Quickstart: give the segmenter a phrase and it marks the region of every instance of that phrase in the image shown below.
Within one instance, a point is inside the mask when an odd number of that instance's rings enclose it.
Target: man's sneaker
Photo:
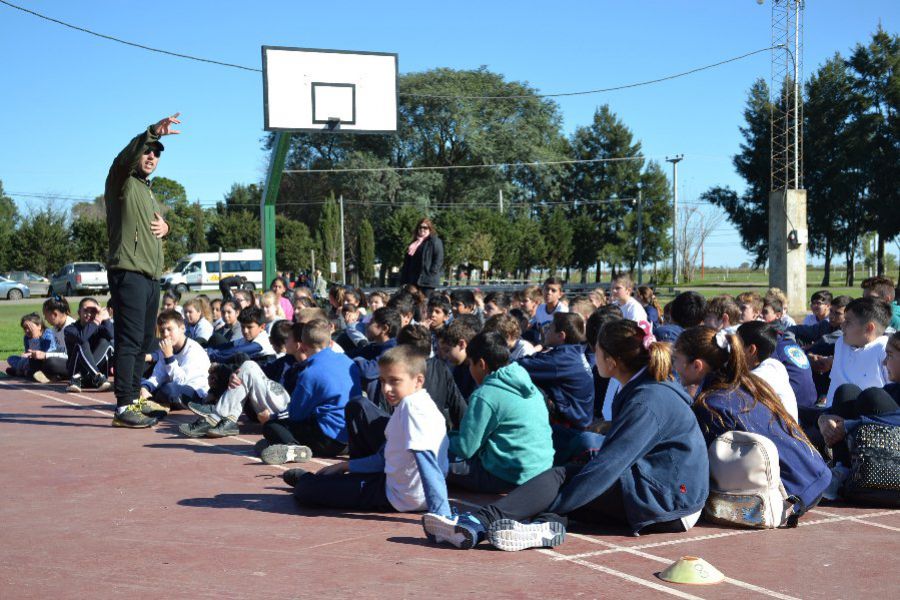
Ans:
[[[238,424],[230,419],[226,418],[222,418],[219,423],[207,431],[207,437],[216,438],[221,438],[236,435],[238,435],[239,431]]]
[[[265,448],[261,453],[261,458],[264,463],[270,465],[280,465],[285,463],[294,462],[300,463],[309,461],[312,457],[312,453],[311,449],[305,446],[297,445],[273,444]]]
[[[530,548],[551,548],[562,544],[565,538],[565,528],[560,522],[523,523],[509,519],[502,519],[492,523],[488,531],[488,540],[495,547],[504,551],[517,551]]]
[[[195,402],[191,401],[187,405],[188,410],[200,417],[203,417],[208,419],[212,418],[214,424],[218,419],[218,415],[215,414],[215,405]]]
[[[469,514],[448,517],[430,513],[423,515],[422,523],[427,539],[433,543],[448,543],[460,549],[471,549],[483,539],[484,533],[484,528],[480,521]]]
[[[169,407],[166,405],[155,401],[151,399],[145,399],[140,402],[140,409],[143,414],[160,419],[165,418],[169,412]]]
[[[50,382],[49,377],[41,371],[35,371],[32,376],[35,381],[42,384],[46,384]]]
[[[206,436],[206,435],[213,426],[205,418],[201,417],[194,421],[195,422],[181,424],[178,429],[181,434],[187,437],[196,438],[201,438]]]
[[[254,453],[256,457],[261,457],[262,452],[271,444],[264,437],[255,443],[254,448]]]
[[[298,481],[309,473],[305,470],[298,468],[286,470],[282,475],[283,480],[287,485],[291,487],[295,487]]]
[[[138,404],[131,404],[122,412],[117,411],[113,418],[112,425],[117,427],[140,428],[146,428],[155,425],[158,421],[156,418],[148,416],[142,413]]]
[[[80,375],[74,375],[71,379],[70,384],[66,387],[66,391],[70,393],[81,393],[83,388],[82,387],[82,379]]]

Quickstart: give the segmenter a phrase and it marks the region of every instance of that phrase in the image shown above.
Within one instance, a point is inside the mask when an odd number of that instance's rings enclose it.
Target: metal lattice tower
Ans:
[[[802,26],[803,0],[772,0],[772,53],[770,95],[771,113],[771,190],[803,189],[803,134],[802,130],[803,112],[801,88],[802,76]]]

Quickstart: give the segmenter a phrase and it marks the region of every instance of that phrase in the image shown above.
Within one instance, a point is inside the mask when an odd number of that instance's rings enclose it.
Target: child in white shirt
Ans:
[[[647,314],[643,306],[633,297],[634,291],[634,283],[632,279],[629,275],[625,274],[616,277],[611,283],[611,298],[621,309],[623,314],[623,318],[631,320],[636,322],[647,321]]]
[[[837,388],[846,383],[853,383],[862,390],[873,387],[884,387],[889,381],[884,364],[888,336],[884,335],[885,329],[889,326],[892,314],[890,305],[885,301],[875,298],[861,298],[852,301],[846,308],[842,329],[843,335],[836,343],[830,374],[831,380],[827,395],[829,405],[833,400]]]
[[[753,321],[742,324],[736,332],[744,343],[746,357],[751,373],[763,379],[775,392],[787,412],[797,421],[799,417],[796,396],[790,384],[789,376],[786,368],[778,359],[773,357],[778,341],[777,329],[771,324],[758,321]]]

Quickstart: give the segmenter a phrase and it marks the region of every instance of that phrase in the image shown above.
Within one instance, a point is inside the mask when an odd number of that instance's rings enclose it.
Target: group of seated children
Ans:
[[[425,511],[423,529],[430,540],[469,549],[483,540],[504,551],[561,544],[569,520],[614,523],[635,534],[688,531],[701,517],[711,490],[709,445],[726,432],[742,432],[767,439],[776,449],[789,524],[823,500],[837,498],[850,466],[849,434],[866,422],[900,426],[900,336],[891,327],[898,314],[892,282],[880,278],[865,281],[862,299],[814,293],[809,317],[797,326],[785,311],[786,298],[778,289],[707,299],[695,292],[683,292],[662,308],[650,288],[636,288],[627,274],[613,278],[609,298],[600,291],[568,301],[559,278],[517,293],[435,292],[426,298],[410,285],[391,295],[339,288],[330,291],[328,310],[317,307],[308,295],[297,290],[292,301],[273,290],[261,296],[241,290],[220,303],[201,296],[163,310],[158,317],[159,347],[150,358],[141,393],[147,427],[173,409],[188,409],[197,418],[178,427],[188,437],[223,437],[238,434],[241,417],[263,424],[257,451],[266,464],[304,463],[314,456],[349,458],[313,473],[295,467],[283,476],[301,504],[364,511]],[[74,387],[106,387],[112,336],[112,318],[90,298],[83,300],[74,322],[63,299],[50,299],[43,305],[47,331],[38,315],[22,317],[26,353],[10,360],[10,372],[43,381],[68,376]],[[507,494],[496,502],[459,515],[450,508],[447,485],[475,492]]]

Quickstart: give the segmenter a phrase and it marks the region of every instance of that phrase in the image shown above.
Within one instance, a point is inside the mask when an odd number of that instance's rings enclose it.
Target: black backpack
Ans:
[[[849,438],[851,455],[851,463],[850,476],[844,484],[843,497],[850,501],[862,504],[895,508],[900,507],[900,427],[868,423],[859,426],[854,434]]]

